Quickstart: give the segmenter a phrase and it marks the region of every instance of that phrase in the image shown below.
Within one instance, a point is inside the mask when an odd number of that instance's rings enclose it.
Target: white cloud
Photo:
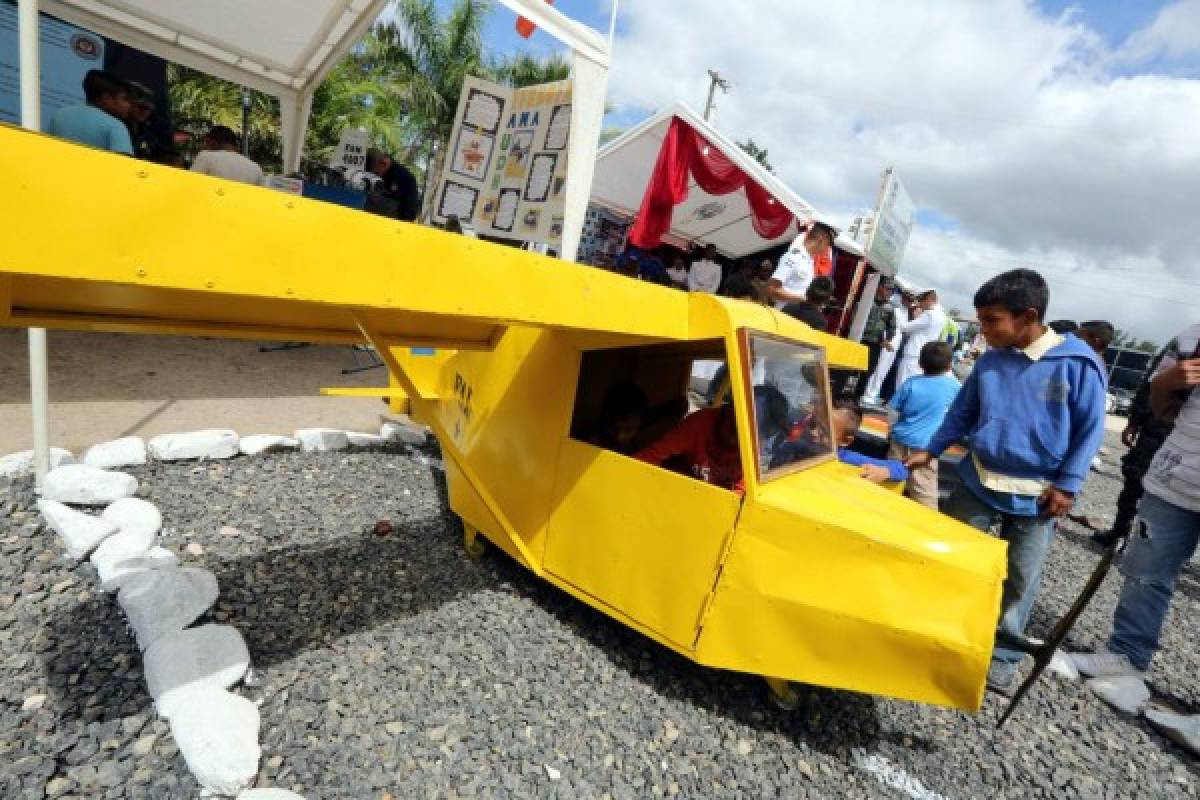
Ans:
[[[1167,76],[1109,73],[1118,57],[1072,13],[1050,18],[1021,0],[981,0],[970,2],[863,0],[851,4],[788,0],[656,2],[634,0],[622,6],[623,31],[618,39],[610,87],[611,100],[619,106],[655,109],[679,100],[701,107],[707,90],[707,67],[716,68],[735,85],[719,102],[718,127],[735,138],[750,136],[767,149],[779,175],[811,203],[844,216],[873,202],[881,170],[890,163],[898,168],[919,205],[958,225],[953,233],[919,228],[903,268],[914,280],[956,288],[963,303],[978,284],[998,271],[1024,265],[1041,269],[1051,282],[1056,316],[1105,317],[1146,337],[1165,338],[1200,312],[1178,302],[1200,291],[1200,258],[1193,256],[1200,181],[1200,81]],[[1187,0],[1163,11],[1144,38],[1174,9],[1200,5],[1200,0]]]
[[[1119,59],[1139,64],[1152,59],[1179,60],[1200,55],[1200,0],[1179,0],[1174,3],[1164,7],[1150,26],[1132,35],[1118,54]]]

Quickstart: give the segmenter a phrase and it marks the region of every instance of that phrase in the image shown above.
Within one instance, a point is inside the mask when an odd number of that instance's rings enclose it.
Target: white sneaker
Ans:
[[[1141,676],[1125,674],[1110,677],[1094,678],[1087,682],[1088,688],[1110,705],[1127,714],[1136,714],[1149,702],[1151,695]]]
[[[1125,655],[1112,653],[1103,648],[1099,648],[1096,652],[1090,654],[1080,653],[1068,654],[1070,659],[1080,674],[1089,678],[1103,678],[1125,676],[1145,677],[1145,671],[1136,669]]]
[[[1183,715],[1164,709],[1149,709],[1144,712],[1144,716],[1167,737],[1195,753],[1200,755],[1200,715]]]

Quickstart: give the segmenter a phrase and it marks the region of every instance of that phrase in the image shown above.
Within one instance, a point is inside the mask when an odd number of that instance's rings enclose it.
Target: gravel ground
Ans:
[[[546,585],[495,554],[473,563],[460,549],[461,528],[448,512],[435,452],[386,452],[272,455],[208,464],[154,465],[138,470],[142,496],[160,506],[165,519],[164,544],[218,574],[222,594],[210,617],[241,629],[255,661],[255,681],[240,691],[261,701],[263,757],[259,784],[286,787],[313,798],[556,797],[1197,797],[1197,762],[1138,720],[1121,717],[1081,686],[1047,676],[1001,733],[992,728],[1002,704],[991,696],[979,716],[818,688],[805,691],[802,707],[791,714],[769,706],[761,680],[697,667]],[[90,565],[67,565],[51,533],[39,525],[28,480],[0,488],[0,794],[9,799],[54,796],[183,798],[199,792],[145,692],[138,652],[114,600],[95,591]],[[1160,700],[1200,712],[1197,634],[1185,622],[1200,612],[1200,575],[1193,566],[1181,582],[1151,683]],[[1066,608],[1098,557],[1077,525],[1067,522],[1055,544],[1033,630],[1041,631]],[[1113,436],[1103,473],[1094,473],[1081,501],[1084,512],[1108,519],[1118,486],[1118,445]],[[1103,638],[1119,582],[1110,579],[1076,629],[1071,645],[1089,647]],[[391,518],[397,530],[384,538],[370,533],[377,519]],[[24,708],[28,697],[47,695],[41,708]]]

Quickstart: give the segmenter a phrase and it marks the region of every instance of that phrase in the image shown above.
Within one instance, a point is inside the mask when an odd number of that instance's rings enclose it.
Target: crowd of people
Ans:
[[[62,107],[50,117],[44,127],[46,133],[85,145],[175,167],[187,167],[186,161],[173,143],[156,134],[150,120],[156,109],[153,93],[147,88],[109,71],[96,69],[88,71],[83,82],[85,103]],[[191,171],[253,185],[264,185],[266,176],[261,166],[244,154],[240,137],[228,126],[212,125],[204,136],[190,166]],[[416,179],[407,168],[376,148],[370,148],[366,154],[365,174],[370,180],[374,193],[388,200],[387,215],[406,221],[415,220],[420,210],[420,193]]]

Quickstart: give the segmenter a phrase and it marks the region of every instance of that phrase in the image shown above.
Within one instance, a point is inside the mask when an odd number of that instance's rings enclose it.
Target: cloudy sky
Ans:
[[[969,308],[971,293],[983,280],[1006,269],[1027,265],[1043,272],[1052,288],[1051,317],[1106,318],[1142,337],[1163,340],[1200,314],[1200,96],[1200,0],[1029,0],[844,0],[622,0],[610,87],[613,125],[628,125],[679,99],[702,110],[711,66],[734,84],[718,104],[717,126],[735,139],[750,137],[766,148],[777,173],[813,205],[843,220],[873,204],[882,169],[895,165],[921,211],[900,272],[916,283],[942,288],[946,304]],[[512,14],[498,9],[489,27],[489,43],[498,50],[555,48],[552,40],[540,34],[527,43],[512,36]],[[607,31],[607,0],[558,0],[560,10]]]

